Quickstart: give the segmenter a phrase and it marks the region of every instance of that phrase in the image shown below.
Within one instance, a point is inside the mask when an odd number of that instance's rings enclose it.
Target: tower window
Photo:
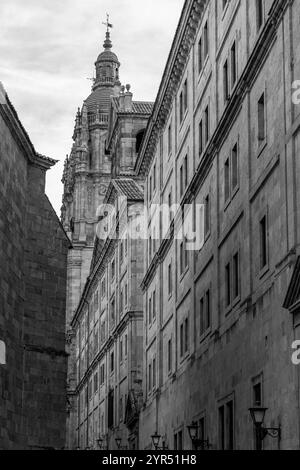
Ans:
[[[136,136],[136,153],[139,153],[143,139],[145,133],[145,129],[144,129],[139,132],[138,133]]]

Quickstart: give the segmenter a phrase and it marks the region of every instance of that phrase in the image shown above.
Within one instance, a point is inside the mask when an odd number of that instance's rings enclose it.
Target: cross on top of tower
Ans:
[[[109,34],[109,29],[112,28],[113,28],[113,26],[109,21],[110,16],[107,12],[107,18],[106,22],[101,23],[107,27],[107,31]]]

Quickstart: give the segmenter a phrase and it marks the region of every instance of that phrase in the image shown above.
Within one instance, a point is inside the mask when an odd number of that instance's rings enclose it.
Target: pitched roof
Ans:
[[[133,101],[133,112],[139,114],[151,114],[154,106],[154,104],[153,102],[149,102]]]
[[[154,104],[153,102],[133,101],[132,104],[132,110],[125,113],[132,114],[144,114],[151,115],[153,110]],[[125,112],[120,109],[120,102],[118,97],[113,97],[112,100],[117,111],[118,112]]]
[[[112,183],[116,189],[116,190],[120,192],[129,199],[132,200],[142,200],[144,197],[142,189],[133,179],[125,178],[120,178],[118,179],[114,179],[113,178]]]

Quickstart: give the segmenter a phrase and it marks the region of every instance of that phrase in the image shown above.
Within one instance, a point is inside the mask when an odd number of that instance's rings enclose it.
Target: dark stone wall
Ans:
[[[65,313],[66,289],[66,266],[69,241],[44,191],[45,181],[45,170],[29,162],[28,158],[10,129],[0,114],[0,340],[5,341],[7,353],[6,365],[0,367],[0,449],[20,449],[64,448],[65,441],[66,395]]]

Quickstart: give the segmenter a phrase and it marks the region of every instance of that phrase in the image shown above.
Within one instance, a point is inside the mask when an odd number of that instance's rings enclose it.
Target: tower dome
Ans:
[[[113,26],[107,21],[107,30],[105,40],[103,46],[104,50],[99,55],[95,63],[96,71],[96,77],[93,85],[92,92],[85,102],[89,113],[94,113],[98,108],[101,113],[108,113],[111,96],[117,95],[120,89],[119,72],[120,63],[116,54],[112,50],[112,43],[110,37],[110,33],[109,29]]]

